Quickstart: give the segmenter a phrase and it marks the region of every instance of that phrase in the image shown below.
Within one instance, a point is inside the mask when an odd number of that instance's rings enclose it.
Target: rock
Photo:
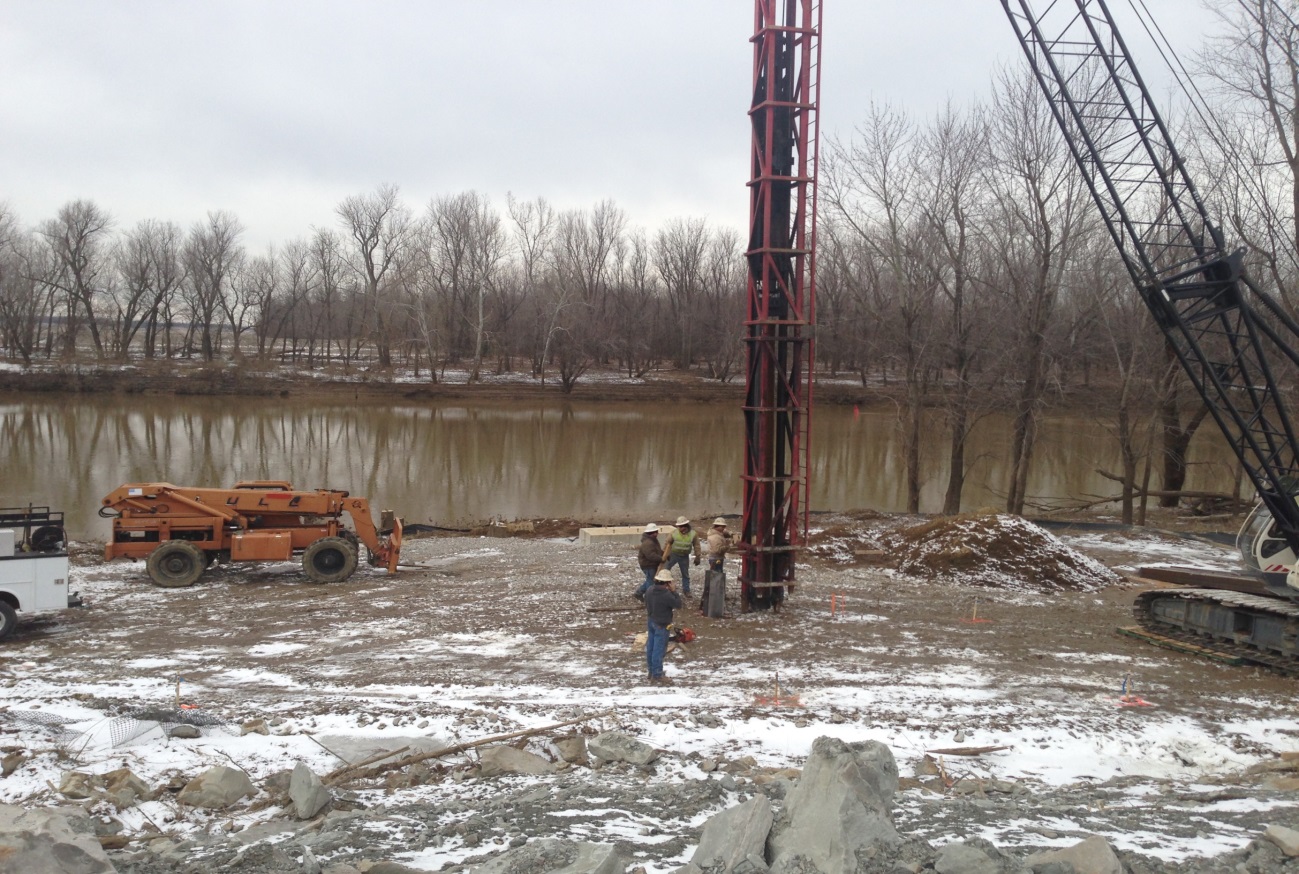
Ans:
[[[490,777],[505,774],[516,774],[539,775],[553,773],[555,769],[554,765],[540,756],[506,745],[498,745],[484,748],[481,753],[479,766],[481,776]]]
[[[953,735],[953,741],[958,744],[961,744],[965,742],[966,738],[965,734],[959,730]]]
[[[691,863],[705,869],[716,869],[726,874],[740,871],[742,866],[745,871],[765,872],[767,867],[763,859],[767,838],[773,824],[773,816],[769,801],[765,796],[758,795],[748,801],[722,811],[708,819],[703,828],[698,847],[691,858]],[[746,860],[754,856],[761,865],[758,869]]]
[[[658,758],[659,751],[623,732],[610,731],[602,733],[591,739],[588,745],[588,751],[599,759],[609,762],[623,761],[636,765],[646,765]]]
[[[941,847],[933,866],[939,874],[1000,874],[1000,866],[981,850],[962,842],[957,842]]]
[[[589,761],[587,750],[586,739],[581,735],[571,735],[554,740],[553,743],[563,761],[573,764],[588,765]]]
[[[705,773],[710,773],[716,770],[718,766],[717,760],[710,758],[705,758],[699,762],[698,766],[701,771]]]
[[[214,766],[187,784],[177,796],[177,800],[188,805],[210,809],[223,809],[252,794],[256,791],[246,773],[236,768],[221,766]]]
[[[107,794],[119,808],[130,806],[143,799],[148,800],[152,795],[150,787],[126,768],[120,768],[103,775],[104,787]]]
[[[322,874],[363,874],[357,868],[345,863],[334,863],[322,869]]]
[[[938,776],[941,772],[935,759],[926,753],[914,768],[914,776],[921,777]]]
[[[1024,861],[1024,865],[1036,871],[1049,865],[1070,866],[1076,874],[1123,874],[1124,868],[1114,851],[1104,838],[1094,835],[1070,847],[1031,854]]]
[[[301,820],[311,819],[323,810],[333,799],[328,789],[324,787],[319,777],[305,764],[298,762],[292,772],[288,789],[288,793],[293,805],[295,816]]]
[[[555,874],[625,874],[627,862],[615,846],[590,843],[578,843],[554,838],[530,841],[522,846],[512,849],[468,869],[469,874],[530,874],[534,872],[551,872]]]
[[[304,845],[302,848],[302,874],[322,874],[322,869],[320,863],[316,858],[310,847]]]
[[[1287,827],[1275,825],[1268,825],[1263,834],[1263,838],[1271,842],[1284,852],[1287,857],[1294,857],[1299,856],[1299,831]]]
[[[836,738],[820,737],[813,743],[810,755],[794,788],[788,794],[784,808],[785,823],[773,830],[769,843],[772,872],[799,872],[814,868],[824,874],[852,874],[858,869],[858,853],[873,854],[878,845],[893,846],[901,842],[891,820],[891,799],[899,784],[895,759],[887,747],[873,740],[848,744]]]
[[[184,739],[195,739],[201,737],[201,733],[197,726],[186,724],[180,724],[169,729],[167,733],[169,738]]]
[[[271,794],[288,794],[293,772],[293,769],[283,769],[270,775],[263,780],[262,789]]]
[[[58,791],[67,798],[73,800],[84,800],[102,793],[104,787],[101,779],[97,776],[82,772],[70,771],[63,774]]]
[[[0,805],[0,874],[114,874],[115,869],[95,836],[91,822],[84,816],[72,817],[48,808],[25,810],[18,805]]]
[[[264,735],[269,735],[269,730],[265,720],[260,718],[255,718],[242,723],[241,728],[241,735],[245,735],[253,733]]]
[[[426,872],[403,865],[399,863],[388,861],[382,861],[373,864],[365,870],[365,874],[426,874]]]
[[[739,788],[739,784],[733,776],[729,774],[724,774],[718,781],[718,785],[727,791],[732,792],[736,791]]]
[[[28,759],[27,755],[22,752],[15,752],[4,756],[0,761],[0,776],[8,777]]]

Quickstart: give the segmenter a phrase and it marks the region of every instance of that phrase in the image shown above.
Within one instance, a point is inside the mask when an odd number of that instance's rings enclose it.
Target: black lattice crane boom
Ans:
[[[1299,481],[1299,453],[1285,393],[1294,366],[1299,366],[1299,327],[1286,311],[1250,280],[1243,267],[1243,250],[1229,250],[1194,183],[1103,0],[1001,0],[1066,141],[1136,287],[1187,374],[1230,443],[1274,521],[1272,535],[1299,555],[1299,507],[1294,500]],[[1299,598],[1284,582],[1284,574],[1272,573],[1266,579],[1272,592]]]

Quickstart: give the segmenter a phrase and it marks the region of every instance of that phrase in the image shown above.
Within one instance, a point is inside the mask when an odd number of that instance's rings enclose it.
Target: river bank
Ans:
[[[467,368],[443,368],[433,379],[427,369],[396,368],[382,369],[367,366],[269,364],[246,359],[211,362],[188,360],[109,362],[43,362],[28,368],[0,360],[0,393],[49,393],[330,398],[413,400],[461,400],[560,399],[599,402],[631,402],[742,403],[745,389],[744,372],[736,372],[725,382],[697,370],[680,370],[666,365],[635,377],[606,367],[587,370],[567,394],[554,370],[541,379],[522,369],[501,373],[486,370],[472,383]],[[812,392],[817,404],[850,405],[865,409],[896,409],[906,391],[898,380],[873,374],[865,380],[857,373],[817,371]],[[1104,385],[1075,385],[1060,388],[1052,404],[1062,410],[1091,413],[1106,406]]]

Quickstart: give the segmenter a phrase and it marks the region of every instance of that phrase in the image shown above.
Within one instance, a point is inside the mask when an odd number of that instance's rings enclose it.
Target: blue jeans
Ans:
[[[671,553],[664,566],[664,569],[670,571],[674,565],[679,565],[682,584],[682,591],[684,595],[690,595],[690,589],[689,566],[691,558],[691,553],[680,554],[676,553]]]
[[[644,582],[635,590],[635,594],[642,597],[654,583],[654,577],[657,571],[657,567],[650,567],[648,568],[641,568],[645,576]]]
[[[654,679],[664,677],[663,662],[669,638],[668,629],[647,620],[647,629],[646,654],[649,678]]]

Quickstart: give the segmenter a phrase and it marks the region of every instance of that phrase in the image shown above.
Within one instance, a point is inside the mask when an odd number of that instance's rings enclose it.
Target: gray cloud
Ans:
[[[149,216],[190,224],[211,209],[230,209],[242,217],[252,246],[289,239],[334,222],[332,207],[343,197],[392,181],[417,210],[434,195],[476,188],[501,203],[507,191],[575,208],[611,196],[642,226],[687,213],[739,228],[746,222],[752,6],[747,0],[661,0],[654,5],[582,0],[543,3],[532,0],[329,2],[113,2],[0,0],[0,192],[28,223],[43,219],[72,197],[92,197],[126,225]],[[824,5],[822,133],[848,135],[871,100],[886,100],[927,116],[948,99],[961,103],[983,93],[995,66],[1019,57],[1008,25],[996,0],[831,0]],[[1188,54],[1209,20],[1182,0],[1150,3],[1180,50]]]

